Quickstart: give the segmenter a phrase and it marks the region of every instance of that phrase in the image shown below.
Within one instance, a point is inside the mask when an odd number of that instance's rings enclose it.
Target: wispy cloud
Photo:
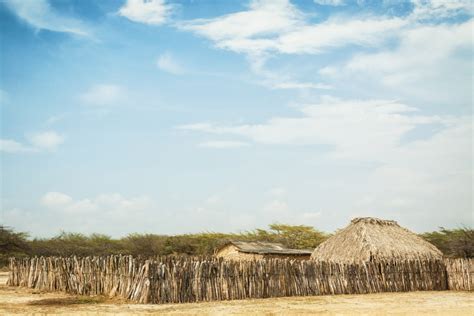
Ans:
[[[332,89],[332,86],[327,84],[320,83],[304,82],[294,82],[288,81],[290,82],[283,82],[271,83],[269,86],[274,89],[316,89],[325,90]]]
[[[54,131],[43,131],[34,133],[28,136],[29,143],[25,144],[14,140],[8,139],[0,139],[0,151],[8,153],[36,152],[43,151],[53,151],[64,142],[65,138],[64,136]]]
[[[123,95],[123,90],[120,86],[112,84],[98,84],[91,87],[86,91],[80,95],[81,100],[87,105],[100,106],[110,106],[116,104],[120,100]]]
[[[63,113],[63,114],[54,115],[49,117],[44,124],[46,126],[50,126],[58,122],[63,120],[67,117],[67,113]]]
[[[3,3],[22,20],[38,30],[47,30],[57,32],[71,33],[72,34],[82,36],[88,36],[89,32],[82,22],[72,17],[65,16],[59,13],[51,7],[50,3],[46,0],[5,0]]]
[[[287,190],[285,188],[281,187],[273,187],[266,193],[269,195],[275,197],[283,197],[287,195]]]
[[[314,0],[315,3],[321,5],[336,6],[340,6],[345,4],[345,1],[343,0]]]
[[[16,141],[9,139],[0,139],[0,152],[13,153],[24,152],[28,152],[33,150],[33,148],[24,145]]]
[[[248,10],[230,14],[211,19],[200,19],[184,22],[178,25],[182,29],[192,31],[198,34],[206,37],[216,42],[218,47],[223,47],[232,46],[229,42],[240,42],[242,45],[247,40],[255,38],[265,39],[271,38],[282,32],[289,30],[303,22],[303,15],[296,7],[286,0],[255,0],[250,2]],[[256,39],[255,44],[260,43]]]
[[[229,148],[233,148],[246,147],[250,145],[250,144],[246,142],[236,141],[206,141],[208,142],[203,142],[198,144],[199,147],[210,148],[224,149]]]
[[[377,100],[343,100],[327,97],[319,104],[305,105],[300,110],[303,117],[276,117],[260,124],[246,125],[224,126],[205,123],[200,123],[181,126],[178,128],[222,135],[235,135],[249,139],[256,143],[267,144],[306,145],[332,145],[331,155],[335,158],[365,159],[378,161],[397,148],[403,135],[420,125],[436,123],[442,123],[442,119],[437,116],[423,116],[416,113],[417,109],[395,101]]]
[[[252,124],[224,125],[201,123],[182,126],[183,129],[225,136],[229,135],[243,137],[255,143],[274,146],[325,145],[318,148],[317,161],[333,166],[339,162],[357,165],[369,163],[372,167],[360,178],[365,180],[359,189],[349,188],[353,192],[364,192],[361,196],[351,200],[351,206],[357,214],[380,214],[380,210],[393,210],[400,214],[413,214],[413,218],[420,219],[421,213],[417,215],[416,210],[429,209],[431,215],[437,217],[440,222],[446,217],[441,210],[457,205],[456,210],[450,218],[455,222],[469,221],[472,202],[472,117],[444,115],[423,115],[419,109],[399,102],[379,100],[344,100],[327,98],[318,104],[305,105],[300,108],[300,115],[292,117],[275,117],[261,123]],[[284,219],[286,214],[292,210],[284,197],[272,195],[273,199],[263,206],[264,211]],[[319,212],[309,212],[305,217],[316,219]],[[421,136],[406,140],[407,135],[416,135],[420,130],[424,131]],[[342,179],[346,176],[342,171],[338,171],[336,176]],[[428,131],[428,135],[422,135]]]
[[[60,211],[65,215],[72,214],[81,216],[95,212],[106,212],[113,216],[126,215],[132,212],[145,209],[149,207],[152,200],[146,196],[141,196],[129,199],[125,198],[121,195],[117,193],[101,194],[94,198],[74,199],[65,193],[51,191],[53,192],[48,192],[42,196],[40,201],[42,205],[50,209]]]
[[[299,54],[303,53],[318,54],[325,50],[351,45],[374,46],[389,39],[390,32],[394,32],[404,26],[407,22],[401,18],[379,17],[357,17],[331,18],[322,22],[314,24],[308,22],[304,14],[288,1],[282,0],[278,1],[252,1],[247,11],[243,11],[207,20],[198,19],[179,24],[182,29],[192,31],[213,41],[217,47],[255,56],[273,52],[289,54]]]
[[[49,191],[39,198],[39,204],[35,208],[42,211],[32,211],[20,208],[6,209],[5,216],[9,223],[18,229],[28,231],[34,230],[38,234],[49,237],[62,230],[86,233],[93,233],[98,232],[120,236],[137,231],[147,229],[151,232],[155,231],[157,222],[152,220],[156,215],[152,198],[145,195],[126,197],[119,193],[104,193],[89,197],[77,198],[60,191]],[[160,212],[159,217],[165,215]],[[51,222],[51,218],[56,219]]]
[[[414,9],[410,16],[412,18],[418,20],[440,20],[468,13],[472,14],[473,10],[473,4],[471,0],[449,0],[445,1],[441,0],[412,0],[413,6],[414,4]]]
[[[192,32],[211,41],[215,47],[247,55],[253,72],[262,79],[259,83],[272,89],[326,89],[334,87],[331,83],[292,79],[290,73],[302,72],[297,69],[280,73],[263,69],[270,56],[281,55],[319,55],[346,48],[352,48],[390,51],[397,47],[396,43],[401,42],[402,48],[408,44],[415,50],[422,47],[428,38],[428,44],[438,41],[436,35],[432,34],[426,37],[420,37],[411,43],[406,42],[402,35],[428,27],[423,25],[424,21],[440,21],[462,14],[472,15],[472,2],[467,0],[439,1],[413,0],[413,11],[406,15],[398,16],[391,14],[362,13],[358,14],[333,14],[321,21],[314,22],[295,5],[286,0],[275,1],[253,0],[245,10],[209,19],[199,19],[182,22],[177,24],[179,28]],[[331,0],[316,0],[315,3],[327,5],[343,5],[345,1]],[[448,29],[450,23],[433,27]],[[327,65],[326,73],[335,69]],[[435,56],[437,51],[435,46],[432,51]],[[390,61],[383,67],[390,67]],[[424,53],[415,55],[423,56],[427,54]],[[413,60],[410,55],[406,60]],[[402,77],[406,74],[401,72]]]
[[[171,53],[168,52],[161,55],[157,58],[156,64],[158,68],[164,71],[175,75],[179,75],[184,73],[184,70],[182,66],[179,62]]]
[[[43,131],[45,132],[40,132],[32,134],[29,138],[32,145],[36,148],[42,150],[54,150],[60,145],[64,142],[64,136],[61,135],[54,131]]]
[[[165,0],[128,0],[119,10],[120,15],[125,17],[132,21],[152,25],[159,25],[165,23],[172,11],[173,5],[167,4]]]
[[[246,55],[250,63],[251,69],[261,79],[259,83],[271,89],[330,89],[332,85],[322,82],[314,82],[310,80],[295,80],[288,71],[284,73],[273,70],[265,69],[266,62],[270,56],[281,54],[321,54],[335,49],[349,46],[370,47],[377,47],[396,37],[396,32],[407,25],[408,21],[396,17],[374,16],[341,16],[331,17],[321,22],[315,23],[310,22],[309,18],[293,4],[286,0],[273,1],[263,0],[259,1],[255,0],[250,2],[247,10],[229,14],[210,19],[199,19],[177,23],[178,28],[197,34],[212,41],[215,47]],[[292,73],[299,73],[296,68]]]
[[[374,91],[383,91],[389,89],[401,97],[409,97],[432,103],[446,102],[470,105],[471,94],[472,58],[472,29],[474,25],[473,20],[462,23],[419,26],[415,28],[403,31],[399,35],[399,44],[395,47],[381,49],[375,52],[355,54],[342,64],[324,67],[320,72],[327,82],[337,87],[342,87],[350,83],[356,89],[362,89],[370,85]]]
[[[178,26],[182,29],[194,32],[211,40],[215,43],[217,47],[233,50],[238,52],[255,53],[260,53],[272,46],[274,40],[280,33],[288,31],[303,23],[303,15],[296,7],[286,0],[255,0],[250,2],[248,10],[226,15],[212,19],[199,19],[180,23]]]
[[[316,54],[339,47],[343,47],[351,45],[357,45],[365,47],[371,47],[379,45],[396,36],[395,31],[397,31],[406,24],[405,20],[398,18],[372,17],[365,18],[332,18],[321,23],[313,25],[308,25],[300,27],[280,36],[270,48],[282,53],[291,54],[299,54],[303,53],[312,54]]]

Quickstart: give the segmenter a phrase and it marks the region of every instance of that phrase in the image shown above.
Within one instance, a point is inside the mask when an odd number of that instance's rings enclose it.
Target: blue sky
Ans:
[[[328,0],[284,1],[199,1],[129,0],[105,1],[1,0],[0,5],[1,43],[0,103],[1,119],[1,223],[38,236],[53,236],[61,230],[122,236],[132,232],[172,234],[205,231],[236,231],[263,227],[274,222],[311,225],[330,232],[347,224],[353,216],[372,216],[395,220],[417,232],[473,224],[472,149],[472,5],[470,1],[370,1]]]

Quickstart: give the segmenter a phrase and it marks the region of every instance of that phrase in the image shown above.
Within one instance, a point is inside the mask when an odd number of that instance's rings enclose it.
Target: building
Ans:
[[[215,256],[230,260],[250,260],[272,258],[288,258],[302,260],[310,259],[312,251],[310,250],[290,249],[283,246],[282,244],[265,242],[255,242],[231,241],[215,251]]]
[[[312,254],[311,259],[321,261],[328,261],[346,263],[356,263],[381,260],[405,260],[442,259],[442,253],[433,245],[416,234],[398,225],[396,221],[365,217],[367,218],[356,218],[351,221],[350,225],[339,231],[316,248]]]

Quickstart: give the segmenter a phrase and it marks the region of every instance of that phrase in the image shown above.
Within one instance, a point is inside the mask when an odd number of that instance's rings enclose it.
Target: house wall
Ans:
[[[217,257],[223,257],[224,259],[235,260],[252,260],[261,259],[265,256],[257,254],[255,254],[243,253],[239,251],[237,247],[231,244],[224,247],[218,251],[215,255]]]

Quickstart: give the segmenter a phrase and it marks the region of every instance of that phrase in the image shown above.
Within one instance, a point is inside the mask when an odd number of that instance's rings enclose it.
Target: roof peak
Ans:
[[[385,220],[373,217],[359,217],[351,220],[351,224],[355,224],[359,223],[368,224],[382,225],[391,226],[399,226],[397,222],[393,220]]]

